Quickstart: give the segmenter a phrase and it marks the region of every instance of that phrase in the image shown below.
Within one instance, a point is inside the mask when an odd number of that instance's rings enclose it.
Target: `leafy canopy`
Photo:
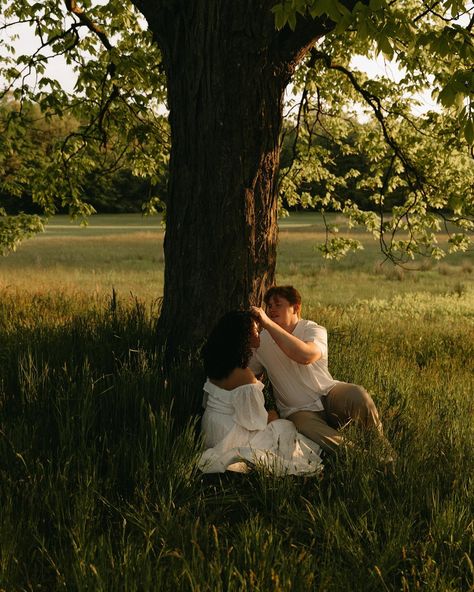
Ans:
[[[413,259],[417,253],[441,258],[447,250],[438,244],[437,233],[443,226],[449,233],[448,251],[469,249],[474,213],[473,177],[474,109],[474,52],[472,28],[474,21],[474,6],[465,2],[437,2],[431,5],[413,0],[406,2],[389,2],[372,0],[367,4],[357,3],[351,12],[340,1],[286,0],[273,6],[277,28],[288,27],[297,31],[299,19],[326,16],[336,23],[334,30],[318,43],[296,74],[294,82],[293,118],[296,128],[293,143],[293,163],[283,170],[281,186],[283,200],[293,205],[300,202],[319,209],[342,211],[353,225],[364,224],[379,239],[382,251],[394,260]],[[398,71],[397,81],[386,75],[372,78],[355,67],[354,55],[376,58]],[[357,240],[340,237],[336,228],[327,227],[327,242],[320,248],[326,256],[337,257],[353,248],[361,248]],[[348,197],[349,188],[368,194],[371,205],[364,211]],[[362,159],[367,165],[342,168],[334,165],[334,146],[346,161]],[[420,110],[420,97],[429,93],[438,102],[437,109]],[[365,111],[361,126],[361,110]]]
[[[34,3],[1,1],[0,6],[4,16],[4,35],[0,41],[3,87],[0,95],[3,100],[0,127],[3,140],[0,149],[0,190],[20,193],[28,188],[34,201],[42,206],[46,217],[54,214],[59,207],[68,207],[72,216],[84,220],[95,211],[88,203],[84,188],[93,173],[103,176],[124,168],[149,181],[150,193],[144,197],[144,210],[152,210],[160,200],[152,189],[159,185],[166,173],[168,156],[169,132],[165,110],[159,107],[166,104],[165,80],[158,48],[153,44],[140,16],[131,4],[107,3],[100,5],[90,2],[81,3],[91,23],[100,23],[99,35],[76,15],[67,12],[64,4],[56,2]],[[41,119],[50,120],[55,117],[75,119],[76,127],[59,136],[45,155],[40,146],[22,141],[28,131],[41,126]],[[14,249],[25,234],[21,229],[41,230],[39,217],[30,217],[33,226],[26,226],[27,216],[17,217],[0,216],[0,250]],[[77,76],[74,92],[69,95],[52,76],[45,77],[48,58],[62,54]],[[15,37],[9,39],[7,32],[18,30],[20,25],[32,27],[39,41],[39,49],[29,54],[15,55]],[[33,120],[24,106],[37,105],[40,113]],[[41,166],[32,166],[31,154],[41,152]],[[10,228],[8,234],[1,232],[1,227]],[[12,160],[19,164],[12,169]]]
[[[352,10],[335,0],[286,0],[274,3],[275,32],[286,28],[291,36],[304,19],[330,19],[334,24],[333,31],[317,42],[293,77],[293,97],[288,103],[286,147],[291,156],[283,166],[280,178],[281,207],[295,204],[345,213],[352,224],[364,224],[379,240],[383,251],[394,259],[412,258],[418,253],[440,257],[446,252],[437,242],[437,232],[443,225],[450,233],[449,250],[467,249],[472,232],[474,213],[472,146],[474,142],[474,54],[473,35],[474,9],[471,3],[459,0],[428,3],[415,0],[358,2]],[[166,82],[159,50],[138,11],[128,2],[107,1],[99,5],[87,0],[78,5],[73,1],[35,3],[0,0],[3,18],[1,27],[6,34],[14,23],[32,26],[39,41],[39,49],[27,55],[15,55],[15,41],[4,35],[0,38],[3,96],[11,105],[2,112],[0,159],[1,182],[12,192],[28,186],[47,216],[55,212],[59,204],[68,206],[73,216],[86,217],[93,211],[84,194],[85,178],[95,171],[105,174],[124,166],[150,181],[150,193],[145,198],[144,210],[153,211],[162,198],[152,188],[162,186],[167,170],[170,138],[166,115]],[[78,124],[57,141],[41,159],[41,165],[32,166],[29,158],[37,148],[21,140],[27,125],[37,125],[25,116],[24,104],[37,104],[43,118],[72,117]],[[16,218],[0,214],[0,244],[6,249],[14,247],[23,236],[41,230],[41,220],[24,215]],[[78,76],[74,93],[67,94],[53,77],[45,75],[49,56],[62,54]],[[354,63],[353,56],[381,57],[397,66],[399,73],[396,82],[386,76],[370,77]],[[326,243],[320,247],[326,256],[338,256],[359,245],[356,240],[340,236],[335,228],[328,228]],[[430,92],[439,107],[422,112],[416,104],[422,92]],[[350,197],[358,193],[365,195],[364,208]],[[15,159],[25,166],[11,167]]]

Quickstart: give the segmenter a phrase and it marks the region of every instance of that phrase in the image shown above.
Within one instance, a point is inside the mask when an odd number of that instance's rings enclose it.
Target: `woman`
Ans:
[[[257,322],[251,312],[244,311],[232,311],[223,316],[211,333],[202,351],[205,371],[208,378],[205,384],[203,405],[205,409],[202,421],[202,430],[206,447],[199,464],[204,473],[231,471],[248,472],[248,463],[263,465],[275,472],[285,474],[318,473],[322,468],[319,445],[297,433],[293,422],[280,419],[274,411],[267,412],[264,406],[263,384],[257,380],[248,365],[253,349],[259,347],[259,334]]]

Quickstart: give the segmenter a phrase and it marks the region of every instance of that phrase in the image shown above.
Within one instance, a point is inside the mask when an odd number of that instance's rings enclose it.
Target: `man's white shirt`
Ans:
[[[260,335],[260,347],[256,349],[250,361],[249,366],[256,375],[260,375],[265,369],[272,384],[274,394],[281,418],[285,418],[297,411],[307,410],[320,411],[324,409],[321,400],[339,381],[334,380],[328,370],[328,359],[327,332],[325,328],[312,321],[300,319],[291,334],[305,342],[315,342],[322,352],[321,357],[316,361],[308,365],[300,364],[290,359],[280,348],[267,330],[263,330]]]

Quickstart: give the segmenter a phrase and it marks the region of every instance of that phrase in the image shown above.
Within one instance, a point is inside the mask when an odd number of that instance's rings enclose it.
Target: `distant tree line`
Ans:
[[[30,181],[30,172],[42,167],[51,167],[51,160],[57,153],[56,149],[70,134],[74,134],[79,127],[79,123],[72,114],[55,115],[45,118],[37,105],[25,101],[21,104],[14,100],[11,95],[7,95],[0,101],[0,125],[3,130],[8,130],[9,134],[3,134],[3,144],[0,149],[0,206],[9,215],[16,215],[22,212],[29,214],[45,214],[45,204],[32,200],[32,185]],[[166,194],[166,177],[154,183],[149,179],[134,175],[130,168],[121,164],[117,155],[108,155],[100,165],[94,167],[82,177],[82,188],[83,200],[89,204],[99,213],[127,213],[142,212],[144,203],[158,193],[164,199]],[[70,213],[70,206],[66,199],[61,203],[55,204],[56,213]],[[16,126],[16,120],[21,117],[29,119],[29,126]]]
[[[308,139],[288,120],[285,125],[282,140],[281,165],[282,188],[282,207],[288,210],[320,209],[320,197],[332,191],[340,204],[355,203],[360,208],[366,210],[380,209],[372,199],[373,190],[369,187],[364,188],[360,183],[370,172],[370,158],[360,147],[360,137],[365,125],[352,118],[342,139],[333,137],[328,128],[316,122],[310,139],[311,149],[317,151],[309,161],[318,162],[317,157],[322,159],[324,166],[323,173],[315,181],[313,171],[308,182],[292,168],[295,160],[304,161],[303,152],[307,150]],[[49,160],[56,147],[79,128],[79,122],[70,114],[56,115],[45,118],[36,104],[23,102],[21,106],[21,118],[29,117],[30,126],[19,128],[18,134],[9,134],[9,145],[0,150],[0,205],[10,216],[22,212],[29,214],[44,214],[44,205],[33,200],[28,170],[50,166]],[[148,178],[136,175],[125,165],[120,165],[120,159],[109,158],[82,177],[83,200],[89,204],[99,213],[133,213],[143,211],[143,205],[158,194],[164,205],[166,199],[167,173],[154,183]],[[7,95],[0,103],[0,114],[2,126],[11,128],[19,116],[20,104]],[[384,210],[389,211],[392,207],[403,203],[404,191],[394,191],[384,204]],[[290,173],[298,199],[292,199],[291,193],[285,192],[285,176]],[[69,213],[70,206],[65,200],[64,204],[56,204],[56,213]],[[330,211],[334,209],[329,202],[326,209]]]

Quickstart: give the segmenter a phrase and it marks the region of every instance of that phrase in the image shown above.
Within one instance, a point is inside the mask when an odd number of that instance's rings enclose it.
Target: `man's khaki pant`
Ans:
[[[382,435],[382,425],[375,405],[371,397],[362,386],[342,382],[335,385],[326,396],[321,397],[321,401],[324,407],[324,411],[299,411],[294,413],[287,418],[294,423],[298,431],[320,445],[323,450],[330,451],[335,451],[344,439],[338,429],[352,420],[367,430],[375,430]]]

